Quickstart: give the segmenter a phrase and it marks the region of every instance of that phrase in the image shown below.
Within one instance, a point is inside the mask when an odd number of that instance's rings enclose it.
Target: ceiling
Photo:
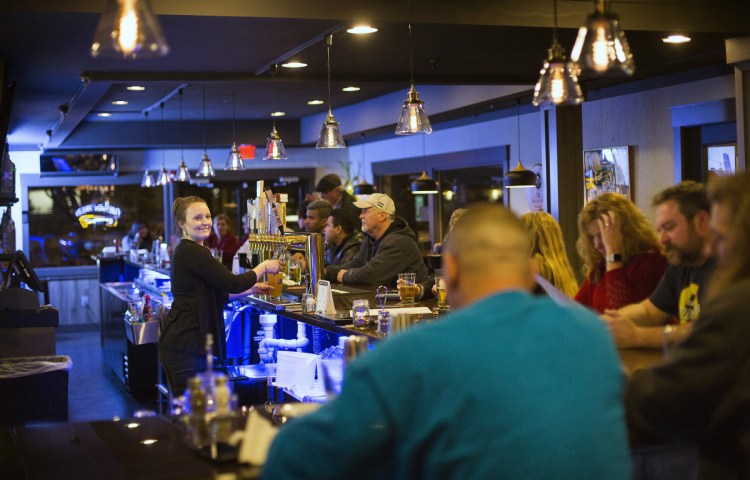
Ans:
[[[313,99],[326,100],[326,55],[323,36],[335,31],[331,53],[333,110],[387,94],[409,89],[408,0],[377,0],[324,1],[292,0],[269,2],[250,0],[150,0],[170,46],[169,56],[152,60],[107,60],[90,58],[89,47],[100,15],[105,7],[105,0],[4,0],[0,8],[0,59],[4,59],[7,81],[16,83],[9,129],[10,150],[106,148],[143,148],[156,145],[179,146],[218,145],[237,137],[238,143],[265,144],[274,109],[287,113],[276,121],[288,147],[307,143],[300,139],[300,119],[325,112],[326,105],[311,106],[306,103]],[[552,39],[552,0],[412,0],[414,75],[417,88],[421,85],[533,85]],[[724,39],[749,34],[750,12],[745,1],[715,0],[624,0],[611,3],[611,9],[619,14],[638,67],[634,78],[605,80],[583,77],[584,91],[619,82],[725,63]],[[593,9],[593,2],[557,0],[561,44],[570,50],[578,27]],[[307,62],[308,68],[293,70],[280,68],[274,83],[268,67],[287,58]],[[345,30],[355,23],[367,23],[380,29],[375,35],[355,36]],[[666,45],[660,39],[667,33],[688,33],[694,41],[681,45]],[[145,92],[130,92],[124,88],[132,83],[146,86]],[[342,86],[359,85],[359,93],[343,93]],[[123,107],[111,104],[116,99],[130,102]],[[362,134],[342,127],[349,137]],[[183,87],[181,118],[178,90]],[[98,112],[113,113],[108,119],[97,116]],[[400,105],[394,105],[394,126]],[[148,123],[143,112],[150,110]],[[166,99],[163,111],[158,106]]]

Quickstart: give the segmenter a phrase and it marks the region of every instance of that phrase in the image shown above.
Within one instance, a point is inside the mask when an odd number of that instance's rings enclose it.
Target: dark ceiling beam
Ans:
[[[255,70],[255,75],[257,76],[261,75],[270,69],[274,65],[279,65],[291,57],[303,51],[317,43],[322,43],[324,39],[327,35],[332,35],[340,31],[345,27],[336,26],[326,30],[320,34],[293,48]]]
[[[57,148],[71,135],[105,94],[111,85],[105,82],[97,83],[92,83],[84,80],[82,88],[68,103],[64,104],[66,107],[61,121],[51,129],[51,134],[44,148]]]

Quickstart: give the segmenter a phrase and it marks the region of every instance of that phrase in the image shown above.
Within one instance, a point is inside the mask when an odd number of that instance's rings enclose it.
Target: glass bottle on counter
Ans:
[[[2,253],[14,253],[16,250],[16,238],[15,225],[11,215],[11,210],[9,206],[5,211],[2,218],[2,222],[0,222],[0,227],[2,230]]]
[[[188,425],[189,440],[193,447],[200,448],[208,443],[208,433],[206,420],[207,408],[207,399],[206,394],[202,387],[200,377],[189,378],[188,385],[188,397],[187,402],[189,406]]]

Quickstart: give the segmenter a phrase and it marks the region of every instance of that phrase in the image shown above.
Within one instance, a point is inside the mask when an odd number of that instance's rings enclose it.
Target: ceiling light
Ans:
[[[156,186],[153,176],[151,175],[149,170],[147,169],[144,173],[140,187],[149,188]]]
[[[426,171],[423,171],[420,177],[415,180],[411,182],[411,194],[435,194],[439,191],[437,183],[427,175]]]
[[[360,87],[354,86],[349,86],[342,88],[342,91],[347,92],[355,92],[360,91]]]
[[[203,125],[204,153],[197,172],[196,173],[196,178],[211,178],[215,176],[214,170],[210,159],[207,154],[206,120],[205,88],[205,84],[203,87]]]
[[[358,25],[348,29],[347,28],[347,32],[352,34],[359,35],[369,34],[374,33],[378,31],[378,29],[367,25]]]
[[[286,160],[288,157],[283,142],[276,129],[275,121],[275,117],[284,115],[284,112],[273,112],[271,115],[273,119],[273,123],[272,130],[268,138],[265,153],[263,160]],[[279,68],[274,64],[271,70],[272,80],[272,104],[275,109],[275,78]]]
[[[244,164],[239,154],[239,151],[236,144],[236,129],[235,106],[235,94],[233,89],[232,94],[232,116],[233,138],[233,144],[231,149],[225,166],[225,170],[230,170],[235,171],[240,170],[244,170]]]
[[[115,101],[111,102],[113,106],[114,105],[127,105],[128,103],[128,101],[120,100]]]
[[[674,35],[670,35],[667,37],[662,39],[663,43],[674,44],[687,43],[691,41],[691,38],[687,36],[679,34],[672,34]]]
[[[161,102],[160,105],[160,131],[162,142],[162,168],[158,176],[157,180],[157,184],[161,186],[165,186],[171,183],[172,179],[170,173],[166,168],[165,155],[166,146],[165,142],[164,125],[164,102]]]
[[[537,178],[534,172],[523,167],[521,160],[520,145],[521,147],[520,122],[520,100],[516,99],[517,113],[517,141],[518,163],[516,167],[506,173],[503,181],[505,188],[529,188],[536,187]]]
[[[104,160],[108,160],[107,162],[106,171],[116,176],[118,175],[118,162],[117,155],[112,155],[104,154],[103,157]]]
[[[104,112],[97,113],[97,116],[102,117],[111,117],[112,115],[111,113],[105,112]]]
[[[169,52],[169,48],[158,21],[151,9],[147,0],[109,0],[106,8],[99,21],[90,50],[92,58],[103,57],[144,58],[165,56]]]
[[[316,145],[316,149],[342,148],[347,148],[340,130],[339,125],[335,120],[332,112],[331,103],[331,90],[330,86],[331,82],[330,53],[330,49],[332,45],[332,33],[325,36],[325,42],[327,54],[327,70],[328,102],[328,112],[320,133],[318,141]]]
[[[323,102],[325,101],[316,99],[317,100],[312,100],[307,102],[308,105],[320,105],[325,103]]]
[[[277,112],[272,112],[271,115],[273,117],[280,117],[285,116],[285,112],[275,111]]]
[[[179,125],[180,141],[181,147],[180,164],[175,175],[175,181],[180,182],[191,182],[191,177],[190,172],[184,160],[183,124],[183,106],[182,101],[183,89],[179,88],[179,110],[180,108]]]
[[[414,87],[412,34],[411,15],[411,1],[409,1],[408,12],[409,49],[410,71],[410,89],[404,102],[402,110],[395,131],[396,135],[411,135],[419,133],[428,134],[432,133],[432,128],[428,117],[424,108],[424,102],[419,99],[418,93]]]
[[[618,15],[605,10],[605,0],[595,0],[595,12],[589,15],[584,25],[580,27],[575,44],[571,52],[571,60],[575,65],[574,72],[578,75],[582,69],[590,70],[598,74],[623,72],[628,75],[632,75],[635,70],[635,63],[623,30],[620,28]]]
[[[363,132],[362,136],[361,151],[362,149],[361,156],[360,169],[359,173],[360,179],[357,185],[354,186],[352,193],[359,199],[372,194],[376,191],[374,185],[368,183],[364,177],[363,172],[367,164],[366,161],[366,154],[365,135]]]
[[[132,91],[143,91],[147,88],[144,86],[136,85],[133,85],[126,87],[127,90]]]
[[[557,13],[556,0],[553,0],[554,19],[553,38],[552,46],[548,51],[548,57],[544,62],[539,78],[535,86],[532,104],[536,106],[548,103],[556,105],[567,104],[579,104],[583,102],[583,96],[577,77],[571,69],[571,65],[565,59],[564,50],[557,40]]]
[[[300,68],[304,68],[308,66],[308,64],[301,62],[300,62],[293,61],[282,64],[282,67],[287,68],[296,69]]]

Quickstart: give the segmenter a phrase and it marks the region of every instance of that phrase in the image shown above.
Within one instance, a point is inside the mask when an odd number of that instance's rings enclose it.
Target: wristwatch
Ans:
[[[622,254],[618,253],[612,253],[614,254],[606,255],[605,259],[607,263],[615,263],[622,262],[623,260]]]

